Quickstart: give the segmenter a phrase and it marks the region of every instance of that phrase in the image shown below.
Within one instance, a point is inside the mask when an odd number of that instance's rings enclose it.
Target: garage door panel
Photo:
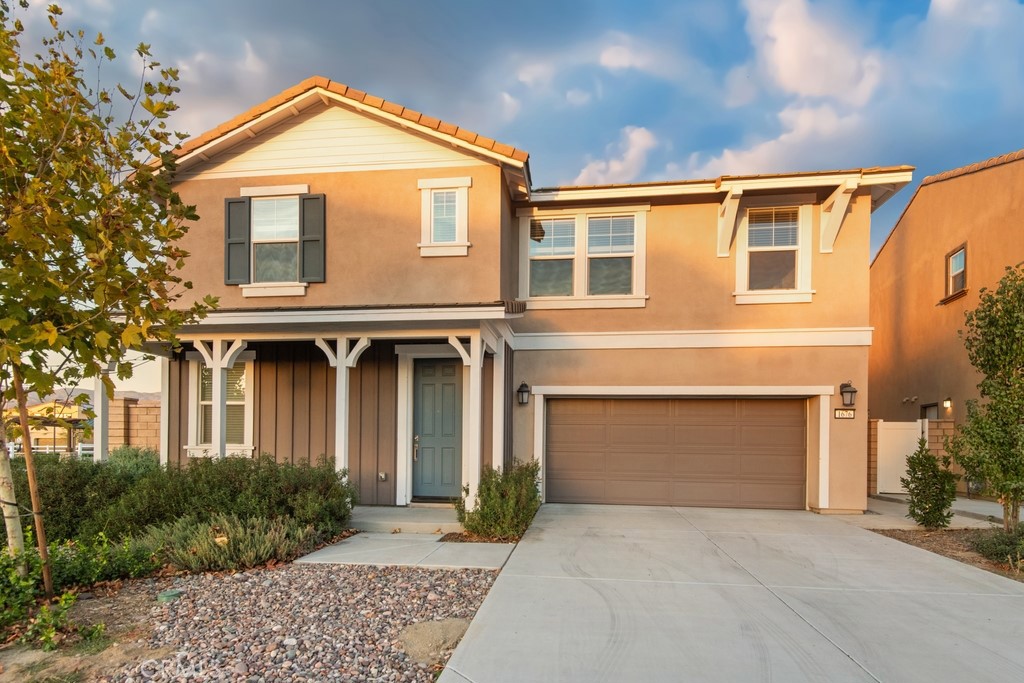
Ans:
[[[546,495],[550,502],[576,502],[802,509],[805,504],[806,449],[805,404],[803,400],[749,399],[586,399],[550,399],[547,404]]]

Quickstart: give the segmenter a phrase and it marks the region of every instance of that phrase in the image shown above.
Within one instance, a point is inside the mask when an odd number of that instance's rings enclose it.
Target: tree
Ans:
[[[956,497],[956,485],[957,475],[949,470],[950,456],[944,456],[941,460],[930,452],[925,438],[920,438],[916,452],[907,456],[907,475],[900,478],[901,485],[907,490],[909,496],[908,517],[929,530],[948,527],[953,515],[951,507]]]
[[[24,28],[10,0],[0,0],[0,339],[0,376],[12,389],[3,397],[17,399],[27,468],[32,488],[33,521],[44,565],[44,582],[50,587],[40,503],[36,490],[26,403],[29,390],[45,396],[60,384],[77,384],[82,378],[99,378],[108,394],[113,394],[112,379],[102,372],[112,363],[119,377],[129,377],[133,368],[124,355],[149,340],[174,343],[174,329],[201,316],[216,302],[209,297],[185,309],[171,306],[192,285],[177,276],[187,254],[177,244],[197,215],[172,189],[170,182],[175,166],[174,151],[185,136],[168,129],[167,118],[175,109],[177,70],[160,67],[143,43],[135,50],[142,69],[137,88],[89,86],[86,71],[98,78],[102,65],[117,58],[101,35],[87,45],[83,31],[71,32],[59,27],[60,8],[51,4],[47,11],[52,31],[42,40],[43,52],[26,58],[19,43]],[[26,0],[16,3],[24,11]]]
[[[982,287],[978,307],[966,314],[965,330],[961,332],[970,361],[984,376],[978,387],[983,401],[967,401],[967,420],[948,442],[947,448],[969,479],[986,482],[986,488],[997,496],[1003,507],[1005,530],[1012,531],[1018,526],[1020,505],[1024,500],[1024,263],[1007,268],[995,292]]]

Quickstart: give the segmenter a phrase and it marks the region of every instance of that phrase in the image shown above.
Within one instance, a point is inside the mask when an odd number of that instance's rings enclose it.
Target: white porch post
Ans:
[[[159,454],[161,466],[169,464],[170,444],[170,359],[161,355],[158,359],[160,365],[161,383],[160,424],[160,447]]]
[[[213,362],[210,366],[212,378],[212,437],[211,441],[214,448],[214,457],[222,458],[226,456],[227,445],[226,430],[226,396],[227,368],[223,365],[224,344],[223,340],[217,339],[213,341],[211,357]]]
[[[482,437],[481,423],[482,415],[482,375],[483,349],[480,335],[477,331],[470,337],[469,370],[469,378],[468,443],[464,453],[468,460],[468,466],[466,470],[469,491],[467,500],[472,501],[474,509],[478,503],[476,499],[480,478],[480,468]]]
[[[109,449],[109,402],[105,387],[102,381],[102,375],[109,374],[109,370],[101,370],[101,375],[96,378],[94,385],[93,408],[95,415],[93,429],[93,462],[101,462],[107,460]]]
[[[492,459],[491,466],[495,469],[502,469],[504,456],[506,393],[504,359],[505,352],[503,339],[499,338],[495,344],[492,368]]]
[[[349,337],[342,337],[337,339],[337,355],[339,359],[336,370],[335,425],[336,432],[335,439],[335,465],[337,471],[347,470],[349,466],[349,388],[350,382],[348,356]]]

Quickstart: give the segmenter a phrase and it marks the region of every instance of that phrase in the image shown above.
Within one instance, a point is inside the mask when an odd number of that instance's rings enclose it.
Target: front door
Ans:
[[[412,494],[414,498],[453,498],[461,495],[462,373],[463,363],[458,359],[417,359],[414,366],[413,447],[413,479]]]

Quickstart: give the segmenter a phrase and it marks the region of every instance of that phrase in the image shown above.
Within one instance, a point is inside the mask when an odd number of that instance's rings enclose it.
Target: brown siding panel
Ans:
[[[397,397],[397,360],[394,343],[375,341],[362,355],[356,368],[350,370],[349,445],[350,477],[358,489],[360,503],[371,505],[393,505],[395,501],[395,475],[397,455],[396,443]],[[379,481],[378,472],[385,472],[387,479],[384,483]]]
[[[548,501],[796,509],[805,508],[806,409],[804,400],[692,399],[552,399],[548,405],[546,485]]]

